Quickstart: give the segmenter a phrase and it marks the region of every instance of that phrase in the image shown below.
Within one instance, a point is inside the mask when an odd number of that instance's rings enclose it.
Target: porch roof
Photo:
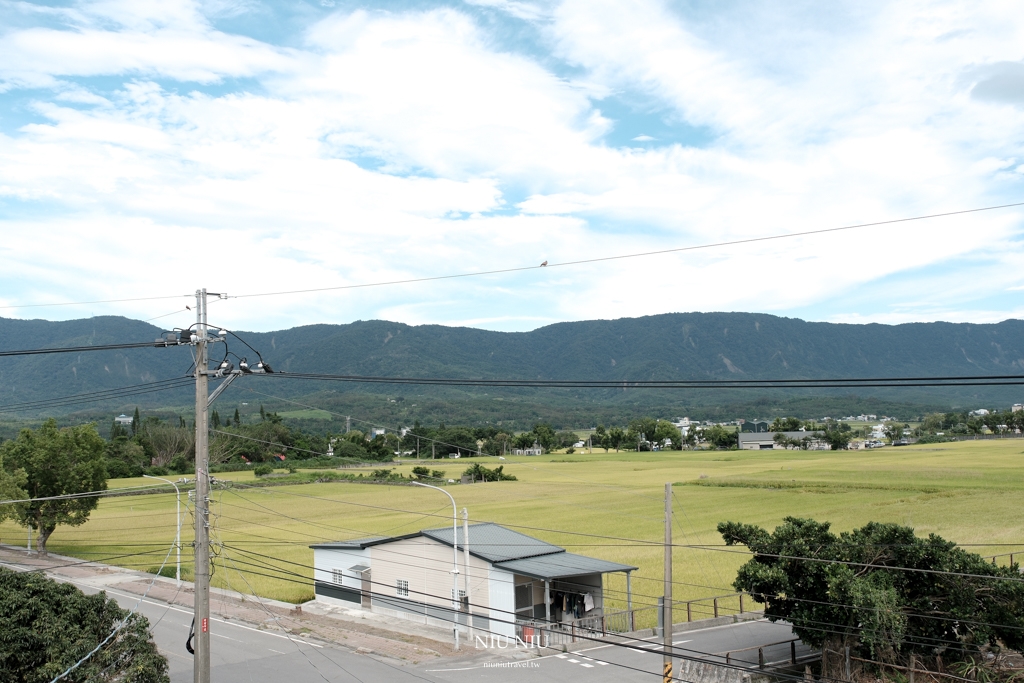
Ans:
[[[637,567],[617,563],[567,552],[560,552],[539,556],[496,563],[495,566],[518,574],[534,578],[548,580],[591,574],[601,574],[613,572],[626,572],[636,570]]]

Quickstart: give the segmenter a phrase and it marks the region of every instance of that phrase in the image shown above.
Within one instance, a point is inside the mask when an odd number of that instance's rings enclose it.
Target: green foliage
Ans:
[[[738,447],[738,432],[727,429],[720,425],[714,425],[701,431],[701,437],[712,449],[730,449]]]
[[[262,477],[267,476],[273,474],[274,470],[273,466],[269,464],[261,464],[256,466],[253,470],[255,477]]]
[[[478,463],[474,463],[463,472],[463,476],[470,476],[475,481],[491,482],[498,481],[516,481],[517,479],[514,475],[510,475],[503,472],[503,465],[493,469],[489,469],[483,466]]]
[[[840,450],[844,449],[849,445],[852,434],[849,424],[828,420],[824,426],[824,430],[814,434],[814,438],[819,439],[830,445],[831,450]]]
[[[168,683],[167,662],[151,639],[148,620],[138,613],[131,616],[103,593],[87,596],[70,584],[56,582],[33,572],[16,572],[0,568],[0,660],[3,664],[0,679],[4,683],[47,683],[87,654],[101,642],[127,617],[128,621],[112,639],[77,669],[67,681],[137,683]]]
[[[0,445],[0,454],[6,467],[11,471],[21,470],[27,475],[24,487],[32,501],[18,508],[17,513],[20,522],[38,532],[38,547],[41,554],[46,554],[46,541],[58,525],[78,526],[86,522],[91,511],[98,506],[98,498],[94,496],[59,500],[35,500],[47,498],[107,489],[107,476],[103,460],[106,444],[91,424],[58,429],[55,419],[49,419],[37,430],[23,430],[16,439]]]
[[[717,528],[728,545],[744,544],[755,556],[740,568],[734,586],[755,596],[755,600],[766,603],[765,614],[770,620],[792,622],[795,633],[809,645],[837,650],[849,645],[862,655],[890,660],[913,653],[927,657],[938,652],[955,661],[1001,642],[1014,650],[1024,646],[1024,584],[1020,584],[1018,567],[997,567],[935,535],[918,539],[910,527],[874,523],[836,536],[826,523],[789,517],[771,534],[759,527],[731,522],[720,523]],[[831,624],[830,630],[821,630],[821,623]]]
[[[105,465],[109,478],[139,477],[150,464],[150,459],[146,454],[145,449],[136,441],[120,435],[110,441],[106,446],[105,459]]]
[[[4,468],[3,451],[0,449],[0,499],[7,500],[23,500],[29,496],[24,487],[27,482],[27,475],[23,469],[15,469],[8,471]],[[8,518],[17,519],[24,506],[20,504],[0,505],[0,523]]]
[[[804,426],[804,422],[798,418],[794,417],[777,417],[772,423],[769,428],[770,431],[775,432],[789,432],[798,431]]]
[[[412,467],[412,474],[417,479],[445,479],[445,471],[441,470],[433,469],[423,466]]]

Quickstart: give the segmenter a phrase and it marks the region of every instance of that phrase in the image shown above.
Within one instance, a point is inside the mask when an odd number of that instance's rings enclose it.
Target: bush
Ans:
[[[262,477],[267,476],[274,473],[274,469],[271,465],[267,464],[261,464],[252,469],[256,477]]]
[[[153,466],[145,469],[145,474],[152,476],[165,476],[169,474],[167,468],[160,466]]]
[[[167,578],[174,579],[175,577],[177,567],[175,564],[167,563],[161,568],[157,566],[154,566],[147,569],[147,573],[154,574]],[[187,567],[182,567],[180,572],[182,580],[188,580],[191,573]]]
[[[170,471],[177,474],[190,474],[194,472],[194,465],[191,459],[186,458],[184,455],[176,455],[171,461],[169,467]]]
[[[106,459],[105,466],[108,477],[112,479],[127,478],[137,476],[142,473],[134,473],[128,463],[120,460]]]
[[[953,440],[951,440],[944,436],[930,435],[924,435],[919,438],[916,443],[921,444],[926,444],[945,443]]]

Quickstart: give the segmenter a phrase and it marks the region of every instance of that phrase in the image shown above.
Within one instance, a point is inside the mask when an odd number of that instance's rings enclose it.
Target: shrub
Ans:
[[[261,464],[252,469],[256,477],[263,477],[274,473],[274,469],[271,465],[267,464]]]
[[[172,459],[169,466],[170,471],[177,474],[188,474],[193,473],[194,469],[193,461],[180,454]]]
[[[145,473],[151,476],[165,476],[169,474],[167,468],[160,466],[153,466],[146,469]]]

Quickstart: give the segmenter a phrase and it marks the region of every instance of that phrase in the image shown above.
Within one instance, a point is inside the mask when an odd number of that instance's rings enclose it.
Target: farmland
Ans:
[[[652,604],[661,591],[663,485],[674,482],[674,537],[677,544],[710,546],[676,549],[675,561],[676,598],[682,600],[727,593],[736,570],[746,557],[740,548],[724,548],[714,526],[728,519],[772,527],[788,515],[828,520],[840,531],[874,521],[912,525],[920,536],[935,533],[989,557],[1024,549],[1024,530],[1020,523],[1024,440],[1009,439],[859,451],[706,451],[572,454],[482,461],[489,467],[502,463],[519,481],[449,486],[459,506],[468,508],[471,520],[499,522],[576,552],[639,566],[632,583],[635,605]],[[450,523],[451,503],[437,491],[399,485],[332,483],[251,488],[252,472],[218,475],[231,483],[215,489],[212,507],[212,537],[216,546],[214,585],[299,603],[312,597],[309,543],[380,534],[399,534]],[[175,510],[173,494],[104,498],[88,523],[79,528],[59,527],[50,540],[51,552],[146,569],[160,564],[174,538]],[[0,538],[6,543],[25,544],[25,529],[8,522],[0,526]],[[617,574],[608,581],[612,606],[623,606],[625,580]],[[456,479],[468,463],[463,459],[427,463]],[[290,575],[269,570],[255,554],[272,556]],[[111,480],[110,488],[154,483],[150,480]],[[182,534],[184,544],[190,543],[192,518],[187,514]],[[415,461],[395,468],[408,476]],[[181,559],[192,561],[188,547]]]

